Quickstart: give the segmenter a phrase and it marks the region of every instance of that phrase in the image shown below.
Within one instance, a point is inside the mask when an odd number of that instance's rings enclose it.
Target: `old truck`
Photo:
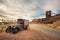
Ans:
[[[9,32],[14,34],[20,31],[21,30],[26,30],[27,29],[29,25],[29,21],[25,19],[17,19],[17,22],[14,24],[9,26],[6,30],[7,34]]]

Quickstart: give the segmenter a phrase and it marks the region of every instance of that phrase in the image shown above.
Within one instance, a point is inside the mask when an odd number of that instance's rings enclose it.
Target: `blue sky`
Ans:
[[[9,18],[22,18],[30,20],[30,21],[35,18],[45,18],[45,11],[50,10],[52,10],[52,15],[54,15],[60,13],[60,0],[0,0],[0,15],[8,17]],[[0,16],[0,17],[1,17],[2,16]]]

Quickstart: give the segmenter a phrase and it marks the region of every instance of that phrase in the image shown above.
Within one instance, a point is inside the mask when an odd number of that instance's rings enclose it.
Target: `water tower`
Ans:
[[[51,16],[51,10],[47,11],[46,12],[46,18],[52,17]]]

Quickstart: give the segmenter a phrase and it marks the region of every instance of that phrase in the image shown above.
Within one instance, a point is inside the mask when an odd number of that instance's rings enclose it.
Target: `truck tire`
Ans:
[[[8,29],[7,29],[4,31],[8,33]]]
[[[11,32],[11,26],[10,26],[4,31],[8,33],[9,32]]]
[[[16,34],[19,30],[16,28],[15,27],[12,31],[13,34]]]

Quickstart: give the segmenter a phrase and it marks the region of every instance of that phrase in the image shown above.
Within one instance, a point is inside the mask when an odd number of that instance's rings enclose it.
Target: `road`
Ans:
[[[40,26],[42,25],[36,24],[30,24],[29,27],[32,27],[44,32],[48,33],[49,34],[55,35],[59,37],[60,37],[60,31],[59,30],[55,30],[42,27]]]

